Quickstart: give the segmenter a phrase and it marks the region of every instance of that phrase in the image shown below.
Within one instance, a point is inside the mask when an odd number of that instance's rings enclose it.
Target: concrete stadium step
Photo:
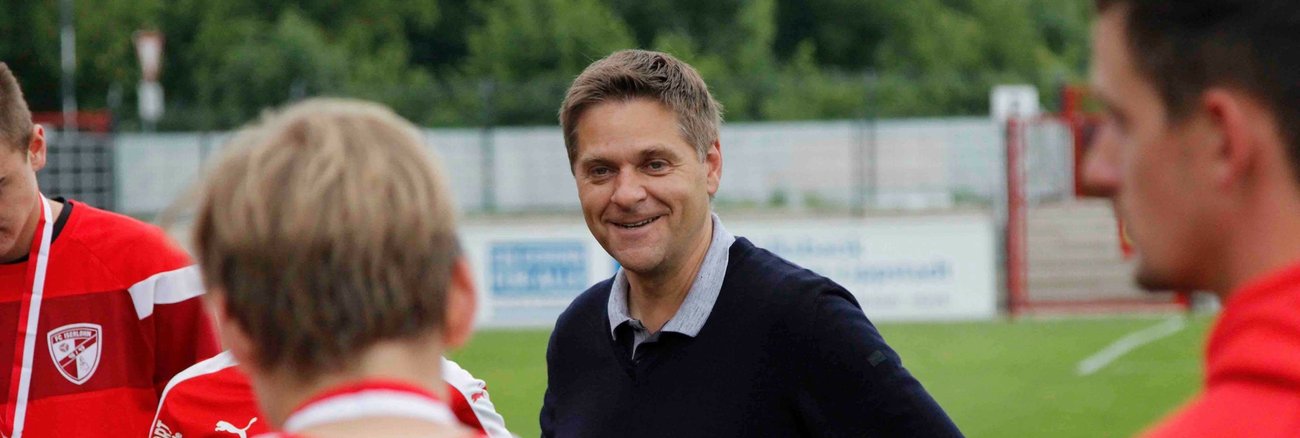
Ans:
[[[1062,261],[1067,262],[1083,262],[1101,260],[1109,260],[1122,261],[1122,252],[1117,242],[1108,242],[1095,240],[1066,240],[1044,241],[1049,239],[1037,238],[1031,235],[1027,244],[1029,261],[1044,262]]]
[[[1152,295],[1137,288],[1132,279],[1133,263],[1124,260],[1121,252],[1116,219],[1109,201],[1097,199],[1085,199],[1074,201],[1031,206],[1026,213],[1027,286],[1031,301],[1089,301],[1118,299],[1153,300],[1157,301],[1167,299],[1165,295]]]
[[[1143,292],[1135,287],[1131,278],[1112,278],[1100,279],[1056,277],[1052,278],[1044,278],[1030,279],[1029,284],[1032,298],[1047,296],[1071,295],[1081,299],[1090,299],[1100,296],[1124,295],[1128,296],[1139,295]]]
[[[1048,282],[1056,281],[1069,282],[1105,282],[1116,280],[1128,282],[1132,277],[1133,268],[1127,264],[1118,264],[1098,262],[1096,263],[1078,264],[1071,266],[1061,265],[1060,267],[1040,264],[1036,269],[1030,269],[1027,276],[1031,282],[1038,280]]]

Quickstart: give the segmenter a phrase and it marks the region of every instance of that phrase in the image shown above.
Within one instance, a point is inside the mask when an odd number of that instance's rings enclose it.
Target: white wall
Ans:
[[[985,215],[952,215],[897,218],[776,220],[737,218],[723,216],[724,225],[732,232],[841,284],[855,296],[870,319],[878,321],[991,319],[997,315],[994,231],[992,221]],[[590,235],[580,217],[569,220],[549,220],[545,223],[468,223],[462,229],[463,243],[474,267],[481,293],[480,324],[487,326],[550,326],[571,300],[591,285],[612,276],[617,265]]]
[[[847,205],[853,202],[859,168],[868,186],[870,206],[892,209],[941,209],[951,206],[959,196],[989,199],[1003,191],[1005,177],[1001,128],[987,118],[881,120],[873,125],[854,121],[789,122],[728,124],[720,132],[725,165],[718,202],[764,205],[781,196],[794,208],[818,202]],[[499,212],[572,211],[578,208],[576,192],[558,127],[497,128],[486,135],[479,129],[426,129],[427,142],[440,156],[462,210],[483,211],[490,198]],[[149,217],[168,205],[190,185],[206,160],[218,154],[227,133],[117,134],[118,211]],[[490,143],[492,154],[483,146]],[[1055,160],[1070,158],[1051,156]]]

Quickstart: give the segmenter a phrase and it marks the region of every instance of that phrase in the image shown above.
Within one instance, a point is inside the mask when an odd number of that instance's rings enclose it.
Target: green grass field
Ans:
[[[881,324],[880,331],[902,356],[907,367],[920,379],[968,437],[1117,437],[1133,435],[1189,398],[1200,386],[1202,345],[1212,317],[1195,315],[1181,332],[1135,349],[1094,374],[1083,376],[1076,375],[1077,364],[1126,334],[1161,323],[1159,318],[1134,318],[1030,320],[1008,322],[929,324]],[[545,348],[549,333],[545,330],[495,330],[479,332],[468,346],[452,356],[454,360],[490,384],[491,397],[512,431],[523,437],[539,436],[537,417],[545,387]]]

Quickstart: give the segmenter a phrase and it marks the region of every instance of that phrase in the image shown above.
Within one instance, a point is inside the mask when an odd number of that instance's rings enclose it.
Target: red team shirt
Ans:
[[[158,409],[151,438],[249,438],[268,432],[269,428],[259,411],[254,394],[247,378],[236,366],[233,356],[227,351],[181,372],[167,386]],[[487,394],[486,383],[475,378],[452,361],[442,359],[443,376],[448,388],[448,409],[455,420],[492,438],[510,438],[502,418],[495,410]]]
[[[1227,299],[1208,340],[1206,348],[1206,375],[1204,388],[1192,401],[1145,434],[1149,438],[1220,437],[1300,437],[1300,311],[1300,264],[1295,264],[1252,281],[1241,287]]]
[[[5,394],[4,411],[0,418],[0,435],[15,437],[107,437],[138,436],[147,432],[162,388],[176,373],[219,351],[215,334],[199,299],[203,290],[196,266],[155,226],[68,200],[58,220],[58,233],[43,214],[27,260],[0,266],[0,340],[0,366],[6,371],[0,379],[0,394]],[[39,257],[41,248],[48,250],[48,257]],[[43,288],[35,288],[38,278],[43,280]],[[46,259],[43,273],[37,267]]]
[[[364,418],[387,418],[398,417],[416,419],[432,424],[453,425],[456,421],[449,407],[434,394],[402,382],[381,380],[365,380],[340,386],[321,392],[290,413],[284,424],[286,432],[263,434],[258,438],[307,438],[295,432],[321,425]],[[484,437],[483,432],[479,431],[472,436]]]

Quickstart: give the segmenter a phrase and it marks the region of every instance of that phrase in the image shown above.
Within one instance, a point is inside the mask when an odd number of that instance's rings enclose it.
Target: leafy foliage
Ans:
[[[675,0],[286,0],[75,0],[78,56],[77,93],[82,108],[114,107],[116,94],[124,98],[117,112],[128,130],[133,124],[134,90],[140,74],[130,35],[137,29],[161,29],[167,38],[163,80],[169,102],[163,129],[223,129],[243,123],[266,108],[311,95],[352,96],[381,101],[421,124],[460,126],[491,124],[551,124],[568,82],[590,62],[618,49],[639,47],[669,51],[699,69],[733,121],[981,114],[987,110],[988,88],[1001,83],[1037,84],[1049,107],[1055,103],[1055,86],[1084,76],[1091,3],[1084,0]],[[55,111],[59,105],[59,0],[9,2],[0,16],[0,57],[17,71],[34,109]]]

